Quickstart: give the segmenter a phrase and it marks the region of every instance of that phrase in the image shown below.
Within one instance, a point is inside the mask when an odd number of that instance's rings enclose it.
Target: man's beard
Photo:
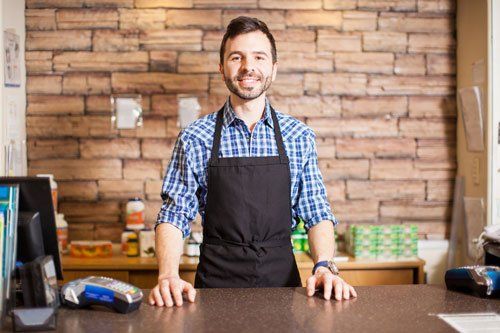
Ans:
[[[240,98],[246,100],[251,100],[257,98],[267,91],[272,83],[271,76],[264,77],[255,73],[251,74],[247,72],[247,73],[240,74],[232,78],[226,77],[224,82],[229,90]],[[258,79],[254,87],[241,87],[238,85],[238,81],[244,77],[253,77]]]

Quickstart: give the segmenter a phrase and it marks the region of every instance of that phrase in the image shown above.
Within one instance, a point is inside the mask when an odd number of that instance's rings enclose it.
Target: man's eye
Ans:
[[[265,60],[265,58],[260,56],[256,57],[257,60]]]
[[[235,57],[231,58],[232,61],[236,61],[240,60],[240,57]]]

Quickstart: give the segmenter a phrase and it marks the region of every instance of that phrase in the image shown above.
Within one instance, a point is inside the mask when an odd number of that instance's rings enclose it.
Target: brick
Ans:
[[[58,181],[58,194],[59,200],[64,201],[92,201],[97,199],[97,185],[95,181]]]
[[[178,100],[177,95],[151,95],[151,114],[169,117],[178,115]]]
[[[317,117],[336,117],[340,116],[340,99],[336,96],[285,96],[287,97],[279,96],[270,96],[269,98],[273,107],[279,111],[295,117],[306,117],[310,118]]]
[[[337,201],[345,201],[346,197],[345,188],[345,181],[343,180],[338,181],[332,180],[334,181],[325,182],[325,186],[327,194],[327,198],[328,198],[330,202],[334,202],[334,206]]]
[[[453,179],[455,176],[453,171],[450,166],[436,165],[433,163],[427,162],[425,164],[414,165],[413,161],[409,159],[393,159],[389,160],[381,159],[371,159],[370,179],[391,180],[420,180]]]
[[[94,238],[94,224],[92,223],[72,223],[68,225],[68,241],[87,240],[93,240]]]
[[[180,9],[178,10],[168,10],[166,14],[166,24],[168,28],[190,28],[213,29],[222,29],[222,11],[219,9],[212,10],[194,9],[188,9],[186,10]]]
[[[36,75],[38,76],[27,76],[26,87],[26,94],[60,94],[62,90],[62,77],[60,76]]]
[[[225,10],[222,15],[222,27],[227,27],[231,20],[240,16],[246,16],[259,18],[261,21],[265,22],[269,29],[271,30],[285,29],[285,10]],[[274,30],[273,33],[274,36]]]
[[[316,138],[316,147],[318,158],[319,159],[332,159],[336,158],[336,151],[335,142],[333,138]]]
[[[29,8],[64,8],[77,7],[81,7],[83,6],[84,0],[26,0],[26,7]]]
[[[96,30],[93,35],[92,46],[93,44],[93,51],[102,52],[135,51],[139,51],[139,39],[137,31],[123,30]]]
[[[353,33],[338,32],[331,30],[322,30],[318,30],[317,45],[318,51],[330,51],[337,52],[335,51],[346,52],[360,52],[362,47],[361,40],[361,35]]]
[[[135,129],[127,130],[120,130],[120,136],[125,137],[150,138],[168,138],[167,125],[167,120],[163,119],[144,119],[143,126]]]
[[[203,35],[202,44],[202,49],[205,51],[219,51],[221,42],[224,34],[224,31],[204,31]]]
[[[370,76],[367,90],[369,95],[453,95],[455,92],[455,81],[454,77],[433,76]]]
[[[456,128],[454,120],[428,119],[401,119],[399,124],[402,137],[423,138],[441,138],[445,139],[448,138],[455,137],[456,133],[455,132]]]
[[[415,157],[416,149],[416,145],[415,140],[411,139],[397,138],[387,138],[381,139],[373,138],[363,139],[337,138],[336,145],[337,157],[342,158],[377,158],[381,157],[384,158],[389,157],[394,158]]]
[[[319,77],[320,89],[321,94],[349,95],[366,95],[367,77],[365,74],[336,73],[331,74],[323,74]]]
[[[178,73],[218,73],[219,58],[219,54],[216,52],[183,52],[179,54],[178,61]]]
[[[447,75],[456,73],[456,61],[454,55],[429,54],[427,56],[427,74],[435,74],[439,75],[440,74]]]
[[[439,117],[456,116],[456,101],[454,97],[443,97],[421,96],[410,96],[409,99],[409,113],[410,117]]]
[[[453,13],[456,9],[456,5],[455,1],[447,0],[418,0],[418,11],[425,13]]]
[[[27,114],[32,115],[52,115],[75,114],[83,114],[84,110],[84,102],[83,97],[77,96],[44,95],[28,95],[27,102]]]
[[[363,51],[375,51],[398,52],[406,52],[407,46],[407,35],[406,33],[387,31],[375,31],[371,32],[363,32]]]
[[[121,223],[96,223],[95,227],[94,236],[94,240],[107,240],[116,243],[120,243],[121,239],[121,235],[124,228],[124,225]]]
[[[27,9],[25,12],[25,16],[26,30],[56,30],[55,9]]]
[[[77,140],[71,139],[66,140],[29,140],[27,145],[28,153],[28,160],[33,160],[53,158],[64,158],[77,157],[79,152],[78,148],[78,144]]]
[[[223,106],[226,101],[228,97],[227,96],[219,95],[210,95],[208,94],[204,96],[200,96],[198,100],[200,104],[201,107],[200,116],[204,116],[217,111]]]
[[[454,20],[450,17],[446,16],[442,17],[419,17],[421,16],[410,17],[399,14],[385,14],[383,12],[379,18],[378,24],[379,30],[406,32],[435,33],[450,33],[454,31]]]
[[[177,52],[173,51],[150,51],[150,71],[169,72],[175,72],[177,67]]]
[[[122,162],[117,159],[53,159],[49,160],[41,160],[31,161],[29,168],[29,174],[50,173],[54,174],[56,179],[67,180],[82,180],[105,179],[117,179],[121,178],[122,172]]]
[[[55,70],[64,72],[77,71],[105,71],[109,72],[120,71],[148,71],[148,52],[138,51],[136,52],[65,52],[55,55],[53,60]]]
[[[370,52],[359,53],[343,52],[337,52],[335,55],[335,71],[348,72],[371,73],[379,73],[392,74],[394,63],[394,56],[392,53]]]
[[[363,10],[389,11],[412,11],[416,10],[416,0],[358,0],[358,9]]]
[[[145,193],[148,200],[161,198],[160,197],[160,195],[162,191],[163,180],[147,180],[145,183]]]
[[[421,159],[416,159],[414,162],[415,168],[421,171],[432,170],[454,170],[457,168],[457,164],[455,160],[447,160],[437,161]]]
[[[452,34],[409,34],[409,43],[408,52],[413,53],[451,53],[455,51],[455,47],[456,43],[454,38]]]
[[[152,139],[142,139],[141,150],[142,154],[141,157],[147,159],[167,159],[171,158],[174,147],[174,140]]]
[[[109,94],[111,93],[111,87],[110,76],[107,74],[71,74],[69,75],[65,75],[63,81],[63,93],[66,94],[94,95]]]
[[[449,221],[444,219],[441,221],[418,221],[418,231],[419,239],[423,239],[434,240],[442,239],[442,240],[450,238],[450,229],[451,229]],[[415,223],[415,221],[411,221],[409,222]]]
[[[325,182],[333,180],[348,179],[367,179],[369,172],[369,160],[353,159],[323,159],[318,162],[323,178]]]
[[[136,8],[189,8],[193,7],[193,0],[135,0],[134,4]]]
[[[381,203],[380,212],[381,217],[386,217],[410,220],[418,220],[441,219],[449,219],[451,212],[451,210],[448,204],[432,203],[417,203],[413,202],[403,203],[385,203]]]
[[[80,153],[82,158],[90,159],[95,158],[140,158],[140,148],[138,140],[119,138],[121,139],[104,140],[106,139],[92,140],[81,140],[80,145]]]
[[[400,75],[425,75],[426,71],[425,59],[424,55],[416,54],[397,54],[396,57],[395,64],[394,73]]]
[[[342,21],[342,13],[335,11],[313,10],[306,10],[302,11],[288,11],[286,14],[286,23],[288,27],[327,27],[337,29],[341,29]]]
[[[242,0],[238,1],[232,0],[193,0],[194,6],[196,8],[257,8],[257,0]]]
[[[201,50],[201,42],[203,34],[201,30],[191,29],[167,29],[165,30],[150,30],[141,32],[139,41],[140,43],[141,49],[148,50],[166,50],[189,51],[197,51]]]
[[[454,187],[454,183],[449,181],[435,180],[431,180],[427,182],[427,195],[426,200],[431,201],[440,201],[449,202],[453,200]]]
[[[50,51],[55,50],[91,50],[91,31],[77,30],[73,31],[69,30],[70,31],[28,31],[26,34],[26,50],[46,50]]]
[[[161,179],[161,166],[160,161],[152,160],[125,160],[124,162],[123,173],[124,179],[136,179],[140,180],[149,179]]]
[[[347,180],[347,197],[350,199],[369,199],[394,200],[425,200],[426,194],[425,181],[393,181],[377,180],[375,181]]]
[[[164,9],[119,9],[119,25],[120,29],[140,29],[144,30],[151,29],[164,29],[165,25],[166,13]]]
[[[324,9],[333,10],[343,10],[356,9],[356,1],[348,0],[324,0],[323,3]]]
[[[206,91],[208,87],[208,76],[205,74],[182,74],[160,73],[112,73],[112,84],[113,92],[118,93],[139,93],[143,94],[164,93],[189,93]]]
[[[380,96],[376,97],[342,97],[342,116],[346,117],[361,116],[402,116],[407,115],[407,98],[402,96]]]
[[[88,220],[84,222],[99,222],[106,221],[105,217],[107,216],[108,221],[116,220],[114,219],[116,218],[110,219],[110,217],[119,217],[121,213],[119,202],[115,201],[99,201],[95,202],[63,202],[60,204],[61,212],[68,218],[69,222],[83,222],[87,218]],[[99,216],[102,216],[103,218],[97,218]],[[91,218],[96,218],[98,219],[93,220]]]
[[[320,9],[322,6],[322,1],[318,0],[259,0],[259,8],[278,9]]]
[[[299,74],[278,74],[275,81],[272,84],[268,92],[270,95],[285,96],[299,96],[303,95],[303,75]],[[227,89],[225,94],[227,96]]]
[[[377,13],[372,12],[360,11],[343,11],[342,28],[343,31],[372,31],[377,29],[377,20],[378,16]]]
[[[84,0],[84,3],[85,7],[106,7],[115,8],[126,7],[130,8],[134,6],[134,0]]]
[[[92,96],[86,96],[85,100],[85,104],[86,108],[85,111],[88,113],[103,113],[110,114],[111,112],[111,105],[110,96],[102,95],[104,96],[94,96],[90,95]]]
[[[27,74],[42,73],[52,72],[52,51],[26,51],[25,56],[26,70]]]
[[[98,180],[98,191],[99,199],[118,199],[125,200],[136,197],[144,198],[144,185],[142,180]]]
[[[63,116],[59,117],[51,116],[28,116],[26,119],[27,133],[28,137],[42,137],[46,138],[71,137],[115,137],[118,133],[116,129],[112,128],[109,115],[104,116]]]
[[[316,53],[306,52],[302,53],[296,52],[281,52],[280,54],[279,67],[281,72],[329,72],[333,71],[333,59],[331,53]]]
[[[335,214],[336,218],[343,222],[375,222],[378,218],[379,202],[372,200],[347,200],[343,201],[335,202],[332,206],[333,213]]]
[[[106,28],[111,29],[118,29],[118,12],[114,9],[105,9],[101,8],[95,9],[87,9],[61,9],[57,11],[56,16],[57,25],[58,29],[102,29]]]
[[[436,139],[422,139],[418,140],[417,155],[418,159],[435,160],[433,161],[446,160],[456,160],[456,145],[455,140],[448,138],[444,140]]]
[[[157,219],[158,214],[163,203],[160,199],[159,196],[155,198],[159,199],[157,200],[149,200],[145,201],[145,224],[150,226],[153,227]],[[193,228],[196,225],[192,224]]]
[[[315,31],[308,30],[304,29],[297,29],[292,28],[285,30],[274,30],[273,33],[274,38],[275,38],[278,56],[280,58],[282,52],[309,52],[311,53],[316,52],[316,35]]]

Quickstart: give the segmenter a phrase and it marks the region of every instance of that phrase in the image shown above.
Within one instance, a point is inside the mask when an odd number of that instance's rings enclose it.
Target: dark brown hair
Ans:
[[[277,55],[275,39],[264,22],[258,19],[244,16],[239,16],[231,21],[227,27],[226,31],[223,37],[220,48],[220,63],[223,64],[224,60],[224,56],[226,43],[228,39],[231,39],[239,35],[248,33],[256,31],[260,31],[264,33],[270,41],[271,45],[271,50],[273,63],[277,62]]]

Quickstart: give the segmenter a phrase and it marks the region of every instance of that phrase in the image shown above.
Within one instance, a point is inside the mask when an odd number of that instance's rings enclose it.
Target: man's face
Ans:
[[[224,55],[224,63],[218,66],[226,85],[229,90],[240,98],[247,100],[255,99],[260,96],[270,87],[271,83],[276,78],[277,64],[272,62],[271,44],[266,35],[261,30],[239,35],[232,39],[227,40]]]

